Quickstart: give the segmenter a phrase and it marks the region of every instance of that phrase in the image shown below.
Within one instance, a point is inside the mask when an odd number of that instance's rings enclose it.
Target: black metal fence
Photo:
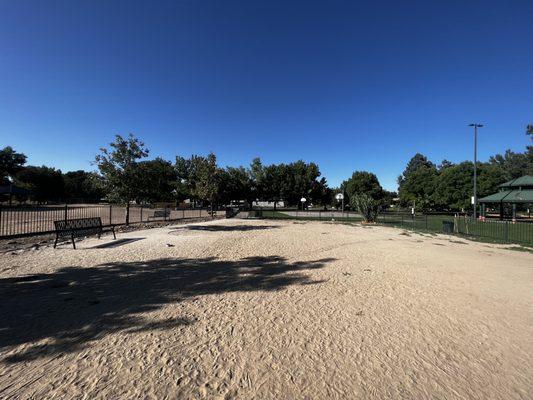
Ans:
[[[100,217],[104,226],[117,225],[126,225],[126,207],[118,205],[90,205],[86,204],[74,205],[66,205],[18,206],[6,206],[0,205],[0,237],[6,237],[27,236],[52,232],[54,228],[54,221],[81,218]],[[210,217],[210,210],[204,208],[198,209],[154,208],[144,206],[131,206],[129,213],[129,224],[157,221],[172,221],[185,219]]]
[[[496,219],[474,219],[467,216],[437,215],[427,214],[423,215],[389,214],[380,214],[378,221],[384,225],[390,225],[404,228],[414,230],[462,235],[502,243],[516,243],[529,245],[533,245],[533,222],[508,221],[510,220],[501,221]]]
[[[519,221],[503,221],[490,219],[476,220],[470,217],[439,214],[419,214],[413,215],[405,213],[392,213],[388,212],[378,215],[378,224],[398,227],[406,229],[440,233],[446,233],[467,236],[502,243],[515,243],[533,245],[533,222]],[[278,209],[277,211],[269,210],[255,210],[250,212],[251,217],[275,219],[297,219],[348,222],[359,222],[363,220],[362,215],[355,212],[327,211],[303,211]]]

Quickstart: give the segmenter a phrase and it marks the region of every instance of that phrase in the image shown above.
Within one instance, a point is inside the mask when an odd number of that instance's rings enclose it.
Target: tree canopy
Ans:
[[[23,153],[19,153],[14,150],[11,146],[7,146],[0,150],[0,185],[8,184],[8,177],[12,177],[21,170],[23,166],[26,162],[27,157]]]

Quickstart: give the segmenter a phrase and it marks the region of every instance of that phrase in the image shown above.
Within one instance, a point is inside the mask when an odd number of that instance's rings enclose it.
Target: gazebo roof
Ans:
[[[479,200],[480,203],[501,203],[499,202],[508,203],[533,203],[533,189],[524,189],[522,190],[509,190],[498,192],[480,199]]]
[[[525,175],[525,176],[520,177],[504,183],[498,186],[498,187],[505,188],[510,188],[527,187],[533,189],[533,176],[529,175]]]
[[[16,185],[7,185],[3,186],[0,186],[0,194],[27,195],[31,193],[29,190],[15,186]]]

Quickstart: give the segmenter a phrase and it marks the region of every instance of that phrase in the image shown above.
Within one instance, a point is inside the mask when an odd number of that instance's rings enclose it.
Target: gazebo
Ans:
[[[32,193],[28,190],[14,185],[12,183],[8,183],[10,184],[4,186],[0,186],[0,204],[3,200],[4,196],[8,196],[9,205],[13,204],[12,203],[12,199],[13,195],[14,195],[26,196]]]
[[[511,204],[513,211],[512,219],[516,218],[516,204],[529,204],[533,203],[533,176],[527,175],[499,185],[499,192],[493,194],[480,199],[479,202],[482,207],[482,215],[485,216],[485,208],[486,204],[494,204],[498,203],[499,205],[500,220],[503,220],[504,214],[504,204]]]

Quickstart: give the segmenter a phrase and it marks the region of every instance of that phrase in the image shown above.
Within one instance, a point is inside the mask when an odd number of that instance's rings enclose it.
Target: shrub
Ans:
[[[367,194],[359,194],[354,196],[350,199],[351,205],[360,212],[363,216],[365,222],[376,222],[378,214],[379,205],[378,201],[373,198]]]

